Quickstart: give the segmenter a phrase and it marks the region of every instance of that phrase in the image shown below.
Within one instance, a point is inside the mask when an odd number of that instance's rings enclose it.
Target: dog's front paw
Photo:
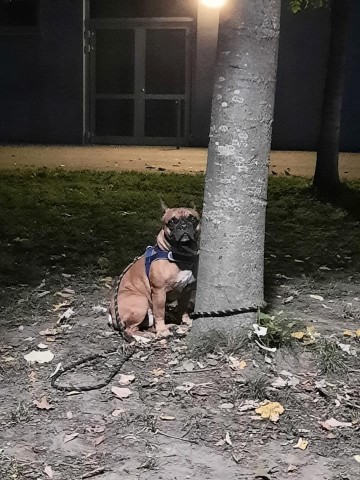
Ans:
[[[182,323],[190,327],[192,326],[192,321],[188,314],[189,313],[186,313],[182,315]]]
[[[165,327],[160,330],[157,330],[156,335],[157,338],[166,338],[173,335],[172,332],[169,330],[170,329]]]

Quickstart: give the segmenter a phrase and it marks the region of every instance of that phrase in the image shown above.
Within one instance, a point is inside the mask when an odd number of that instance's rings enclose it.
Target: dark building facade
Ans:
[[[197,0],[13,0],[0,0],[0,143],[33,143],[80,144],[85,143],[159,145],[187,145],[202,146],[207,145],[219,18],[219,11],[205,6]],[[324,10],[310,11],[295,15],[289,10],[289,0],[283,0],[278,76],[273,133],[273,149],[311,150],[316,148],[329,35],[329,12]],[[341,149],[345,151],[360,151],[360,103],[358,89],[360,82],[360,36],[356,28],[360,23],[360,2],[354,2],[347,62],[345,91],[342,118]]]

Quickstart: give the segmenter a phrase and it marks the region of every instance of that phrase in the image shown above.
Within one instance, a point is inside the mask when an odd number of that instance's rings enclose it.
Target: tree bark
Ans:
[[[263,283],[265,216],[267,197],[268,168],[275,92],[281,0],[230,0],[225,20],[220,23],[217,67],[214,90],[202,224],[199,267],[196,300],[196,311],[209,311],[238,308],[261,304],[263,300]],[[255,319],[255,313],[218,319],[214,318],[196,319],[191,333],[194,340],[200,333],[215,328],[229,335]]]
[[[316,166],[313,184],[319,193],[327,195],[336,192],[340,184],[338,169],[340,129],[344,79],[345,75],[345,56],[349,28],[350,8],[350,0],[332,0],[331,7],[331,28],[326,78],[324,92],[321,122],[318,145]]]

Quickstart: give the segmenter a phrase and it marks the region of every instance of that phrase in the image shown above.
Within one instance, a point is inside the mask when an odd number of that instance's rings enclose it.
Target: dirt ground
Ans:
[[[13,146],[0,146],[0,168],[44,167],[53,168],[106,170],[169,171],[181,173],[204,172],[206,167],[207,148],[189,148],[157,147],[106,146]],[[292,175],[308,177],[312,177],[314,173],[316,152],[272,151],[269,170],[271,175]],[[360,153],[341,153],[339,170],[341,178],[348,179],[360,179]]]
[[[360,328],[360,276],[323,271],[323,279],[315,284],[305,276],[294,278],[285,270],[274,275],[270,303],[275,315],[303,322],[311,328],[302,340],[294,340],[294,346],[269,352],[257,347],[253,338],[241,354],[209,354],[197,359],[191,358],[185,337],[143,346],[123,367],[122,374],[135,375],[130,385],[119,385],[119,374],[105,388],[84,393],[69,395],[50,387],[50,377],[59,363],[65,364],[88,354],[122,346],[123,340],[108,328],[105,315],[111,284],[111,278],[82,278],[60,273],[48,275],[36,288],[25,285],[7,288],[0,299],[4,308],[1,316],[0,359],[1,422],[0,479],[71,479],[93,478],[101,480],[130,479],[183,480],[188,479],[355,480],[360,478],[360,383],[358,359],[360,343],[354,332]],[[115,354],[99,359],[87,368],[79,368],[59,381],[73,386],[101,381],[119,357]],[[279,402],[285,409],[277,421],[264,420],[254,409],[264,401]],[[23,358],[33,350],[53,353],[54,357],[48,364],[31,364]],[[74,313],[59,323],[59,317],[70,308]],[[112,391],[112,387],[121,387],[120,395],[130,396],[120,399]],[[325,341],[322,358],[313,352]],[[344,364],[346,368],[332,375],[329,366],[340,368]],[[306,338],[313,343],[306,347],[302,341]],[[329,372],[322,373],[324,360]]]

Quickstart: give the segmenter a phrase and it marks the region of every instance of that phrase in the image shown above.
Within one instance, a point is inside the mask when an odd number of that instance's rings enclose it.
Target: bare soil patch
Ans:
[[[119,375],[104,389],[69,396],[50,387],[50,376],[59,362],[68,363],[90,353],[121,347],[123,340],[108,329],[105,315],[99,307],[107,305],[111,280],[107,278],[52,275],[35,288],[28,285],[10,286],[3,290],[2,301],[0,356],[1,392],[0,420],[2,434],[0,469],[2,479],[70,479],[93,478],[104,480],[123,478],[178,480],[193,478],[216,479],[271,479],[354,480],[360,477],[360,464],[356,459],[360,452],[360,381],[358,360],[360,341],[354,332],[360,328],[360,277],[355,274],[349,278],[324,271],[328,276],[315,284],[306,276],[290,279],[280,273],[274,280],[271,309],[275,319],[286,319],[293,331],[300,330],[315,336],[312,343],[304,346],[304,340],[296,340],[272,353],[258,348],[252,339],[236,354],[213,345],[213,352],[194,358],[184,337],[143,346],[124,366],[122,373],[134,375],[134,380],[126,386],[119,384]],[[86,368],[81,368],[59,380],[75,385],[99,382],[119,359],[116,354],[99,360]],[[277,422],[261,418],[254,408],[265,401],[278,402],[285,408]],[[33,350],[40,350],[39,343],[45,344],[55,357],[50,363],[29,365],[23,357]],[[70,307],[74,312],[57,332],[45,331],[59,327],[57,320]],[[335,346],[333,358],[324,360],[322,347],[327,341]],[[128,398],[118,399],[110,389],[116,387],[131,389]],[[331,361],[340,369],[325,371]],[[342,350],[338,345],[349,345],[351,355]],[[345,425],[334,427],[331,418]],[[347,329],[354,336],[343,336]],[[302,443],[306,450],[294,448]]]

